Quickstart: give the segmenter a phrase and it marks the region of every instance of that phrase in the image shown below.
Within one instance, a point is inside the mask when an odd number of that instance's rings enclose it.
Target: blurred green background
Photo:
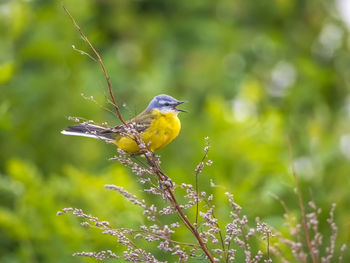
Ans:
[[[258,216],[283,231],[283,208],[270,194],[275,194],[285,201],[293,213],[299,213],[290,166],[287,139],[289,135],[295,156],[294,163],[302,184],[305,201],[313,199],[322,210],[320,225],[327,245],[330,231],[326,221],[331,203],[337,203],[336,220],[339,227],[338,245],[350,241],[350,52],[350,2],[346,0],[259,0],[214,1],[204,0],[66,0],[65,4],[102,56],[111,77],[111,81],[125,118],[131,117],[144,109],[153,96],[164,93],[189,102],[183,106],[189,113],[181,114],[182,130],[178,138],[165,149],[159,152],[165,172],[177,183],[194,183],[194,170],[203,153],[204,137],[209,136],[212,148],[208,156],[215,163],[204,170],[200,178],[200,189],[217,193],[218,214],[227,220],[228,207],[224,206],[223,192],[232,192],[251,220]],[[120,226],[131,226],[144,222],[142,212],[117,195],[104,189],[103,184],[117,184],[147,199],[142,189],[128,169],[107,160],[116,153],[115,147],[92,139],[62,136],[60,130],[71,124],[67,116],[78,116],[101,123],[106,121],[111,125],[120,124],[115,116],[80,95],[93,96],[99,104],[111,108],[106,102],[107,92],[104,77],[97,63],[72,49],[72,44],[78,49],[90,52],[62,8],[61,1],[37,0],[0,0],[0,263],[29,262],[84,262],[90,260],[70,257],[73,252],[107,249],[118,251],[115,240],[94,230],[82,228],[73,216],[56,217],[57,210],[67,207],[78,207]],[[221,187],[210,189],[209,178]],[[178,238],[188,238],[184,229],[178,233]],[[344,262],[349,262],[350,256],[348,252]]]

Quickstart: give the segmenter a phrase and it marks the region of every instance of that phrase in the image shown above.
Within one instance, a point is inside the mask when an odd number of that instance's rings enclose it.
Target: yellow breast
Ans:
[[[164,147],[170,143],[173,139],[177,137],[179,133],[181,128],[181,124],[178,118],[176,113],[171,112],[163,113],[158,110],[153,110],[152,114],[154,117],[149,127],[144,131],[141,134],[143,140],[146,144],[149,150],[154,152]],[[138,153],[140,150],[138,146],[135,141],[131,138],[127,136],[121,137],[120,135],[119,138],[116,138],[115,144],[121,149],[127,152],[132,153]]]

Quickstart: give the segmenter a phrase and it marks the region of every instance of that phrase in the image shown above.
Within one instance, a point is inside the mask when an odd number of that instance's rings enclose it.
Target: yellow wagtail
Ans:
[[[186,112],[183,110],[175,108],[186,101],[180,101],[168,95],[159,95],[154,97],[145,110],[134,118],[126,122],[129,123],[134,123],[135,128],[140,134],[148,149],[153,152],[162,148],[169,144],[175,137],[177,137],[181,128],[181,123],[177,116],[179,112]],[[136,154],[140,152],[140,148],[139,147],[131,135],[129,134],[125,125],[121,125],[111,128],[107,128],[86,123],[83,123],[78,125],[69,127],[61,132],[62,134],[79,136],[90,137],[104,140],[107,142],[112,143],[124,151],[129,153]]]

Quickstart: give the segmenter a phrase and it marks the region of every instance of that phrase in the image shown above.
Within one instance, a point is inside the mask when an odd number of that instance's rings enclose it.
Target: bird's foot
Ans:
[[[171,179],[162,172],[161,173],[163,176],[162,180],[159,180],[159,185],[162,190],[166,190],[173,187],[173,184]]]

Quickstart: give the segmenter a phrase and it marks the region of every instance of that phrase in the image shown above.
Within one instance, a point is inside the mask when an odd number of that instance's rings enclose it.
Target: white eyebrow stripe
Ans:
[[[159,100],[159,102],[158,103],[163,105],[168,101],[163,100]]]

